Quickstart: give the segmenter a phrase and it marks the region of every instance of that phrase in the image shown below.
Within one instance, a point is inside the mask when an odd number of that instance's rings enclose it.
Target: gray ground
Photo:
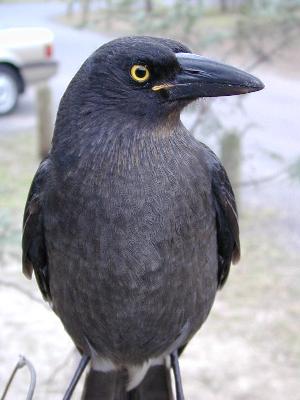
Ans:
[[[243,262],[234,269],[226,288],[220,293],[213,312],[205,326],[192,342],[182,360],[183,376],[187,398],[193,400],[203,399],[258,400],[300,400],[299,367],[300,347],[299,337],[300,273],[299,268],[300,228],[299,211],[300,185],[281,178],[263,185],[248,188],[242,191],[242,205]],[[0,308],[1,324],[0,347],[0,392],[19,353],[25,354],[34,364],[38,372],[37,399],[58,399],[72,371],[76,357],[71,355],[73,346],[56,317],[39,301],[30,301],[28,297],[11,287],[0,286]],[[223,115],[223,123],[230,127],[252,123],[256,124],[246,134],[243,141],[245,159],[243,170],[243,180],[268,175],[280,169],[282,164],[266,155],[266,151],[280,153],[288,162],[300,155],[299,109],[300,81],[279,77],[264,69],[258,73],[267,86],[264,91],[247,97],[244,101],[244,112],[237,111],[235,100],[218,100],[214,105],[214,109]],[[0,4],[0,26],[23,25],[47,26],[55,32],[55,56],[60,63],[59,73],[52,81],[54,113],[66,85],[85,58],[108,38],[85,30],[75,30],[55,23],[53,17],[64,12],[65,5],[53,2],[45,4]],[[21,99],[16,113],[0,119],[0,137],[8,138],[7,147],[0,149],[0,164],[5,159],[10,146],[9,138],[21,132],[30,132],[36,129],[35,106],[35,93],[32,88]],[[19,285],[40,299],[37,289],[20,274],[19,253],[15,257],[9,256],[0,258],[2,279]],[[28,379],[27,372],[22,372],[14,384],[9,399],[23,399]],[[29,143],[23,145],[24,137],[20,136],[21,156],[28,153],[32,158],[33,151],[29,146],[35,142],[29,134]],[[184,121],[190,126],[194,117],[191,111],[185,114]],[[212,137],[204,137],[205,141],[218,150]],[[20,161],[12,173],[17,174],[23,167]],[[37,161],[32,160],[29,172],[34,170]],[[1,208],[9,208],[10,204],[0,201]],[[21,216],[16,212],[15,218],[18,224]],[[0,236],[6,233],[0,229]]]

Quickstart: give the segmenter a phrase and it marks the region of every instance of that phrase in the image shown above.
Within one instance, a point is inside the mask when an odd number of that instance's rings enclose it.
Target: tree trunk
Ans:
[[[66,16],[69,17],[73,16],[74,6],[75,0],[68,0],[67,3]]]
[[[145,0],[145,10],[146,14],[151,14],[153,10],[153,1],[151,0]]]
[[[113,29],[112,25],[113,23],[113,19],[112,15],[113,15],[112,11],[112,7],[113,5],[112,0],[106,0],[105,3],[105,29],[109,31]]]
[[[220,0],[220,10],[222,13],[226,13],[228,11],[229,7],[228,0]]]
[[[81,26],[85,26],[87,24],[90,10],[90,5],[91,1],[89,0],[81,0]]]

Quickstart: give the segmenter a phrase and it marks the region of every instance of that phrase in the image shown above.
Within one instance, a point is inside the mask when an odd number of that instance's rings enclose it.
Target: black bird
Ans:
[[[200,97],[225,96],[252,92],[263,88],[261,81],[246,72],[191,53],[187,47],[172,40],[147,37],[128,37],[115,40],[102,46],[87,59],[69,85],[60,103],[51,150],[48,156],[41,164],[34,178],[25,208],[23,242],[23,272],[30,278],[33,271],[45,300],[49,302],[84,357],[65,399],[70,397],[73,387],[86,363],[91,359],[92,372],[88,377],[85,393],[85,399],[94,398],[90,391],[96,384],[100,399],[169,399],[169,355],[175,371],[178,398],[183,399],[177,356],[207,318],[217,291],[226,282],[231,262],[239,261],[240,253],[238,220],[234,195],[226,173],[215,154],[207,147],[193,138],[180,121],[180,113],[185,106]]]

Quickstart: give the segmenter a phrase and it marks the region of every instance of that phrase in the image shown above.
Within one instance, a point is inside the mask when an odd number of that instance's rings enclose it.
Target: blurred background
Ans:
[[[187,400],[283,400],[300,400],[300,119],[300,0],[70,0],[66,2],[44,1],[0,0],[0,313],[1,323],[0,346],[0,394],[4,388],[20,353],[29,358],[37,371],[36,399],[60,399],[77,363],[77,356],[71,341],[58,320],[41,298],[35,282],[28,282],[21,272],[21,227],[23,210],[30,183],[41,158],[48,150],[59,101],[71,78],[85,59],[104,42],[121,35],[144,34],[174,38],[185,43],[196,53],[222,60],[248,70],[265,82],[265,91],[235,98],[204,99],[195,103],[184,112],[183,121],[196,137],[207,144],[218,154],[229,173],[238,199],[241,229],[242,261],[233,268],[226,287],[219,293],[214,308],[205,325],[187,348],[181,362],[185,392]],[[29,374],[25,369],[16,376],[6,399],[24,399],[29,385]],[[73,397],[80,399],[80,386]]]

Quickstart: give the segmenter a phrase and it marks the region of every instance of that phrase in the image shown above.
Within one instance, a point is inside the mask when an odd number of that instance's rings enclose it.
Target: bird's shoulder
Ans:
[[[23,273],[29,278],[31,278],[33,270],[34,271],[38,284],[43,296],[46,300],[51,300],[48,277],[47,254],[44,232],[43,207],[43,200],[46,187],[47,187],[49,174],[51,167],[51,161],[47,158],[42,161],[35,175],[31,185],[25,207],[23,220],[22,255]]]

